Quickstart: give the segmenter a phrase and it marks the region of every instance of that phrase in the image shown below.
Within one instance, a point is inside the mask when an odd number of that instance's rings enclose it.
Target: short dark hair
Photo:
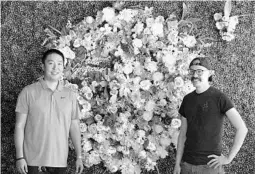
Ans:
[[[45,63],[45,61],[48,55],[55,53],[61,56],[63,60],[63,64],[65,60],[64,56],[62,52],[56,49],[50,49],[46,51],[43,55],[41,60],[44,65]]]

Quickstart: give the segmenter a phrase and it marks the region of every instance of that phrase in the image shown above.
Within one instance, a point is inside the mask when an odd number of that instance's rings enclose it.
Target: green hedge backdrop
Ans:
[[[5,174],[11,174],[15,173],[15,150],[13,137],[15,122],[15,106],[18,95],[22,88],[36,80],[42,73],[40,66],[40,58],[46,49],[40,45],[46,37],[44,29],[50,25],[60,30],[64,27],[69,19],[74,25],[79,22],[86,16],[95,16],[97,12],[107,6],[111,6],[113,2],[87,2],[75,1],[71,2],[65,1],[50,1],[46,2],[38,1],[6,1],[1,3],[1,100],[1,144],[1,172]],[[237,109],[246,123],[249,130],[247,137],[242,148],[233,162],[225,167],[226,173],[233,174],[250,174],[255,173],[255,145],[254,141],[255,133],[255,51],[255,2],[249,1],[236,1],[232,2],[232,10],[231,15],[236,15],[251,14],[248,16],[239,18],[239,23],[236,30],[236,39],[230,42],[223,42],[215,26],[213,15],[218,12],[223,12],[224,6],[224,1],[186,1],[189,11],[189,16],[202,19],[202,22],[198,23],[196,33],[196,37],[205,36],[213,38],[216,40],[212,47],[207,48],[204,53],[209,56],[214,68],[216,72],[214,79],[213,85],[227,94],[233,101]],[[129,7],[134,5],[154,7],[155,15],[163,15],[165,18],[174,11],[180,19],[182,11],[182,1],[159,2],[155,1],[141,2],[130,1],[125,3],[124,7]],[[227,154],[233,142],[235,131],[226,119],[223,141],[224,141],[224,153]],[[174,163],[173,154],[167,158],[159,161],[159,170],[160,174],[165,174],[172,173]],[[102,164],[89,168],[85,168],[84,173],[103,174],[105,169]],[[70,150],[70,155],[68,161],[69,165],[68,172],[73,174],[74,166],[74,152]],[[146,173],[157,173],[156,171]]]

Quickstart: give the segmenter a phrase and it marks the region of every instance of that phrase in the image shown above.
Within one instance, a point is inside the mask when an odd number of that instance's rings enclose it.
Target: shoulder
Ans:
[[[24,87],[21,92],[22,93],[31,93],[37,89],[39,86],[40,88],[40,82],[37,82],[33,83]]]
[[[212,95],[217,96],[215,97],[222,98],[220,97],[225,96],[225,94],[220,90],[216,88],[211,86],[210,89],[209,93]]]

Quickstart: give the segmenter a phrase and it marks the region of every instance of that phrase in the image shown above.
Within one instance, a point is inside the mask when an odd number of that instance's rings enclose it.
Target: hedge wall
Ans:
[[[102,9],[107,6],[111,6],[112,2],[83,2],[75,1],[71,2],[65,1],[50,1],[46,2],[34,1],[6,1],[1,3],[1,82],[2,86],[1,95],[1,134],[2,132],[1,140],[2,144],[1,149],[1,169],[4,174],[16,173],[14,164],[15,152],[13,136],[15,121],[15,106],[18,94],[24,86],[30,84],[39,77],[42,73],[40,66],[40,58],[45,49],[41,44],[45,38],[44,29],[50,25],[59,30],[65,25],[68,19],[74,24],[82,20],[86,15],[95,16],[97,11]],[[234,1],[231,15],[251,14],[248,16],[239,18],[240,23],[237,26],[236,32],[237,38],[231,42],[223,42],[220,38],[213,19],[213,14],[217,12],[222,12],[224,8],[224,2],[219,1],[193,2],[185,2],[189,8],[189,16],[202,19],[197,28],[196,35],[214,38],[216,41],[213,46],[205,50],[205,54],[209,56],[216,72],[213,85],[223,91],[231,98],[247,125],[249,132],[242,148],[232,163],[226,166],[226,173],[237,174],[248,174],[255,173],[255,145],[254,141],[255,133],[255,78],[254,74],[255,70],[255,2],[249,1]],[[182,10],[182,1],[160,2],[155,1],[143,2],[131,2],[126,2],[125,7],[137,5],[142,7],[147,6],[153,6],[156,15],[161,15],[166,17],[174,11],[180,18]],[[223,139],[224,143],[224,153],[227,153],[232,144],[235,132],[227,120],[225,123],[225,130]],[[159,170],[161,174],[172,173],[174,163],[173,154],[169,158],[159,161]],[[102,165],[98,165],[85,170],[84,173],[103,173],[104,169]],[[74,152],[71,150],[68,162],[70,167],[68,168],[69,174],[74,168]],[[158,173],[155,171],[148,173]]]

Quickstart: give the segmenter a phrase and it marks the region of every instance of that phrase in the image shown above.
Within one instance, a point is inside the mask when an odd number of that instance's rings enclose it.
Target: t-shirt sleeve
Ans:
[[[20,93],[17,100],[15,112],[21,113],[24,114],[28,114],[29,103],[28,100],[29,100],[28,97],[28,91],[26,87],[20,92]]]
[[[73,95],[72,108],[72,119],[71,117],[72,120],[79,119],[81,118],[81,114],[79,105],[77,99],[78,94],[74,93]]]
[[[179,114],[186,118],[184,110],[185,101],[185,97],[184,97],[180,107],[179,110]]]
[[[230,109],[234,107],[234,104],[232,102],[226,95],[222,93],[220,99],[220,110],[222,114],[224,114]]]

